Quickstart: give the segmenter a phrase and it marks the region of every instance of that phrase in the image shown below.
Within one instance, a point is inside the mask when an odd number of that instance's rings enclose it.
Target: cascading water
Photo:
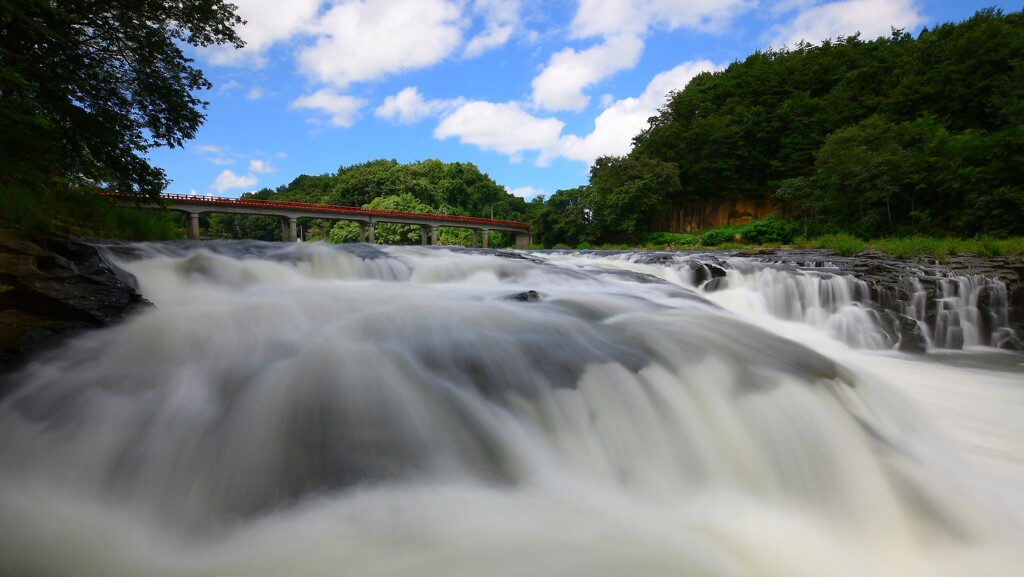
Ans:
[[[457,575],[958,576],[1019,574],[1024,564],[1024,386],[1024,357],[1015,353],[971,351],[945,363],[895,353],[873,310],[863,305],[868,288],[837,275],[789,271],[730,258],[725,268],[674,257],[469,252],[415,248],[244,243],[119,245],[106,250],[156,307],[115,327],[86,334],[13,374],[17,386],[0,404],[0,576],[206,575]]]

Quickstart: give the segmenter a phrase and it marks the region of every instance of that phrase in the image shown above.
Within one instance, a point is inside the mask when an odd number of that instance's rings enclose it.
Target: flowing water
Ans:
[[[925,356],[902,355],[858,280],[724,258],[713,292],[700,257],[454,251],[420,248],[230,243],[107,246],[110,257],[156,307],[112,328],[94,331],[29,364],[13,377],[18,387],[0,403],[0,575],[11,576],[600,576],[1014,576],[1024,572],[1024,356],[982,346],[1007,333],[1004,308],[975,306],[966,296],[982,279],[942,295],[944,315],[924,316],[925,303],[907,303],[901,313],[920,319],[931,351]],[[962,339],[965,350],[944,350],[949,340]]]

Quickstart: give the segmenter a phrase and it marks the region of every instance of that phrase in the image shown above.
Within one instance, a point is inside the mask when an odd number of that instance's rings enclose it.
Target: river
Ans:
[[[928,355],[901,354],[852,278],[751,264],[738,256],[717,260],[727,272],[711,291],[699,255],[529,253],[347,245],[218,242],[112,245],[103,248],[156,307],[113,327],[92,331],[29,363],[15,377],[18,387],[0,403],[0,575],[11,576],[561,576],[882,577],[1022,575],[1024,563],[1024,355],[985,347],[1002,327],[976,320],[977,308],[945,296],[954,319],[926,327]],[[955,325],[964,350],[943,350]]]

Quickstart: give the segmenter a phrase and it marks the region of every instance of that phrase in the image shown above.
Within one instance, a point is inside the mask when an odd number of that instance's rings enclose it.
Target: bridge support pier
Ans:
[[[375,244],[375,222],[371,219],[368,225],[368,235],[367,242],[371,244]]]
[[[428,246],[428,233],[429,235],[428,229],[431,228],[426,225],[421,225],[421,246]]]
[[[199,213],[187,213],[186,236],[188,240],[200,240]]]
[[[434,246],[438,245],[438,239],[437,234],[438,226],[430,226],[430,244]]]
[[[358,243],[362,243],[366,242],[366,224],[360,222],[358,225]]]
[[[481,231],[482,243],[482,248],[488,248],[488,242],[489,230],[487,229],[482,229]]]
[[[514,248],[523,249],[528,249],[531,244],[531,235],[528,233],[514,233]]]
[[[297,242],[297,218],[281,217],[281,238],[282,242]]]
[[[476,229],[471,229],[471,248],[477,248],[478,244],[478,234]]]

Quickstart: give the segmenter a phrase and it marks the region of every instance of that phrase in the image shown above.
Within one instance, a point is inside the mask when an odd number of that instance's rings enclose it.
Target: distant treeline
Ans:
[[[527,205],[523,199],[513,195],[471,163],[446,163],[433,159],[403,165],[394,160],[377,160],[340,168],[336,173],[315,176],[301,175],[288,184],[274,190],[267,188],[245,195],[256,198],[426,213],[431,213],[525,221]],[[280,223],[274,218],[212,213],[209,217],[208,228],[210,235],[225,238],[250,238],[273,240],[280,239]],[[359,237],[355,223],[317,220],[304,223],[303,236],[308,240],[355,241]],[[375,237],[378,241],[390,244],[418,244],[420,240],[420,227],[382,224],[377,226]],[[443,244],[470,244],[470,230],[442,227],[439,240]],[[511,242],[508,234],[495,232],[490,237],[491,246],[502,246]]]
[[[964,22],[924,30],[916,37],[897,29],[888,37],[865,41],[857,35],[786,49],[757,52],[719,72],[698,74],[684,89],[670,94],[667,103],[635,139],[629,155],[597,159],[588,185],[535,199],[528,207],[536,241],[545,245],[636,241],[646,231],[687,232],[676,215],[693,205],[718,200],[771,200],[784,218],[797,221],[808,235],[843,231],[865,237],[913,234],[972,236],[1024,235],[1024,17],[988,8]]]

